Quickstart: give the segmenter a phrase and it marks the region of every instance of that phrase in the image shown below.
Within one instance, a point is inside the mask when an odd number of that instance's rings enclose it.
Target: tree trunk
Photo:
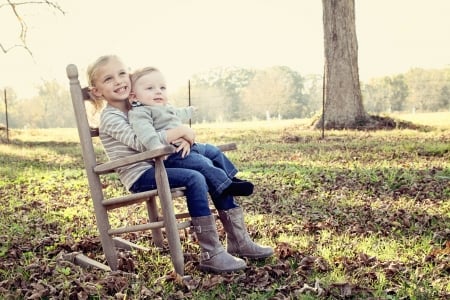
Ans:
[[[358,62],[357,43],[355,23],[355,5],[354,0],[322,0],[323,6],[324,39],[325,59],[325,102],[323,118],[315,126],[320,128],[324,119],[324,127],[329,129],[358,128],[365,125],[370,119],[363,107],[361,91],[359,79]]]

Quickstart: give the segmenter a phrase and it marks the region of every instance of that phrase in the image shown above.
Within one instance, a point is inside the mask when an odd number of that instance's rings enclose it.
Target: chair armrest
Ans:
[[[124,158],[100,164],[94,167],[94,172],[98,174],[105,174],[113,172],[116,168],[121,167],[132,164],[138,162],[150,160],[167,155],[171,154],[175,152],[175,147],[168,145],[156,149],[147,151],[129,156]],[[217,147],[222,151],[229,151],[238,149],[236,143],[227,143],[229,144],[218,145]]]
[[[237,148],[237,147],[236,143],[227,143],[229,144],[224,144],[216,146],[222,151],[222,152],[234,150],[238,149]]]
[[[102,174],[111,173],[114,169],[132,164],[138,162],[144,161],[148,161],[156,158],[165,156],[171,154],[175,152],[175,147],[168,145],[159,148],[132,155],[119,159],[100,164],[94,167],[94,172],[98,174]]]

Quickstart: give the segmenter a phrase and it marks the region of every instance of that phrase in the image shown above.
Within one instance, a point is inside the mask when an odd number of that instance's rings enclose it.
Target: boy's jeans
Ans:
[[[190,169],[198,171],[205,177],[209,192],[212,198],[220,197],[224,190],[231,184],[231,180],[238,172],[233,164],[218,148],[210,144],[205,144],[195,143],[191,148],[190,154],[182,159],[181,152],[170,155],[165,162],[165,166],[168,168],[179,168]]]
[[[199,172],[194,170],[178,168],[166,168],[170,187],[172,188],[181,187],[186,187],[185,195],[186,197],[188,210],[192,218],[211,215],[208,197],[208,187],[204,176]],[[131,192],[136,193],[156,189],[155,168],[149,168],[133,185],[130,189]],[[215,206],[219,210],[226,210],[234,208],[238,206],[231,195],[221,195],[218,197],[211,197]]]

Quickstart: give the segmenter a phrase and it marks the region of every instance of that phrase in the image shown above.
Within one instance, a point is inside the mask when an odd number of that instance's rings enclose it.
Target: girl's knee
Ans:
[[[191,170],[189,177],[190,177],[189,182],[195,185],[199,185],[207,187],[206,186],[206,180],[203,174],[202,175],[199,171],[193,170]]]

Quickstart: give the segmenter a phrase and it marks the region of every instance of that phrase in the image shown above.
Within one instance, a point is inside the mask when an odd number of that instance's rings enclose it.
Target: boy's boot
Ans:
[[[256,259],[270,257],[274,252],[271,247],[258,245],[252,241],[247,231],[244,219],[242,207],[237,207],[227,210],[219,210],[219,217],[227,234],[227,250],[230,254],[242,257],[252,258]]]
[[[251,182],[232,178],[232,182],[224,191],[225,194],[227,194],[235,196],[248,196],[252,194],[254,189],[254,185]]]
[[[219,239],[214,216],[210,215],[211,216],[193,217],[192,220],[193,228],[198,240],[202,252],[200,256],[200,263],[199,268],[203,271],[219,273],[226,272],[231,272],[241,270],[246,267],[246,262],[239,258],[233,256],[224,249]]]

